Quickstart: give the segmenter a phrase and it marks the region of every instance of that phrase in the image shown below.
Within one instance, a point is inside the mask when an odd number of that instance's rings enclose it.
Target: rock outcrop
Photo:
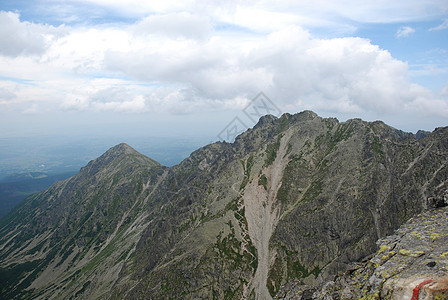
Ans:
[[[423,299],[448,299],[448,207],[426,211],[413,218],[397,230],[394,234],[381,239],[377,242],[379,250],[364,262],[354,264],[343,274],[337,276],[332,280],[321,283],[319,287],[312,287],[299,282],[291,282],[283,286],[275,299],[410,299],[414,300]]]

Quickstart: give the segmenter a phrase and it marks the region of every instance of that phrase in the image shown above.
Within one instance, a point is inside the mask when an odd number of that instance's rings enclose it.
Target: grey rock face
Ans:
[[[425,211],[401,226],[394,234],[381,239],[377,243],[380,249],[365,262],[354,264],[344,273],[327,282],[321,283],[319,287],[311,287],[301,283],[295,285],[284,284],[275,299],[411,299],[414,295],[415,299],[448,299],[448,208],[441,209]]]
[[[23,205],[3,221],[0,233],[0,275],[14,273],[26,267],[28,271],[1,285],[12,295],[30,295],[44,298],[51,294],[55,298],[74,296],[85,298],[142,299],[180,298],[185,299],[268,299],[279,292],[284,285],[307,286],[313,289],[377,249],[376,241],[386,236],[426,207],[428,197],[440,197],[448,188],[448,128],[440,128],[423,137],[396,130],[379,121],[371,123],[356,119],[341,123],[334,119],[324,119],[309,111],[293,115],[286,114],[279,118],[264,116],[256,126],[237,137],[234,143],[215,143],[197,150],[180,164],[168,169],[136,152],[127,145],[119,145],[81,170],[80,174],[28,199]],[[335,284],[328,284],[326,290],[335,290]],[[36,251],[34,244],[44,245]]]

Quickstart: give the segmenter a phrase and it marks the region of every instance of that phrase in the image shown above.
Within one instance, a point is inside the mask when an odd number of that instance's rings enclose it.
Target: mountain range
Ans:
[[[393,128],[380,121],[368,122],[358,119],[341,122],[334,118],[322,118],[309,110],[294,115],[284,114],[279,118],[269,115],[262,117],[255,126],[238,136],[233,143],[219,142],[200,148],[179,164],[169,168],[139,153],[126,144],[119,144],[85,166],[75,176],[55,184],[48,189],[30,196],[0,221],[0,299],[30,298],[37,299],[272,299],[287,283],[299,281],[307,286],[316,286],[349,269],[352,264],[362,260],[378,250],[377,241],[389,235],[414,216],[428,209],[428,198],[445,196],[448,190],[448,127],[437,128],[432,132],[407,133]]]

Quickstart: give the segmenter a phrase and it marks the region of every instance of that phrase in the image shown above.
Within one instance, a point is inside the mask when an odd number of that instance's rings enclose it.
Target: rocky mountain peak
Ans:
[[[429,135],[431,132],[426,131],[422,130],[418,130],[416,134],[416,138],[418,139],[422,139]]]
[[[261,127],[266,126],[270,124],[274,124],[276,121],[277,119],[278,118],[272,115],[269,114],[261,117],[260,118],[258,122],[255,126],[254,129]]]
[[[82,168],[80,174],[90,176],[102,170],[116,168],[119,164],[121,168],[125,168],[125,165],[134,165],[136,162],[146,164],[144,163],[148,163],[148,166],[162,166],[159,163],[151,159],[140,153],[127,144],[125,143],[121,143],[111,148],[102,155],[96,159],[90,161],[86,167]]]
[[[118,159],[124,156],[129,155],[131,155],[144,156],[126,143],[121,143],[117,145],[112,147],[108,150],[101,156],[97,159],[107,159],[105,158],[114,159]]]
[[[312,120],[319,117],[317,114],[312,111],[308,110],[306,110],[299,113],[291,115],[292,114],[286,113],[282,114],[282,116],[278,118],[275,116],[269,114],[261,117],[260,118],[258,122],[254,127],[253,129],[257,129],[261,127],[264,127],[272,125],[278,125],[285,121],[285,120],[289,120],[292,123],[308,121]]]
[[[318,117],[318,115],[312,111],[308,110],[306,110],[301,112],[297,114],[296,113],[297,119],[304,120],[311,120],[317,117]]]
[[[109,149],[106,153],[112,153],[119,154],[128,153],[135,152],[133,153],[138,153],[136,150],[127,144],[125,143],[121,143]]]

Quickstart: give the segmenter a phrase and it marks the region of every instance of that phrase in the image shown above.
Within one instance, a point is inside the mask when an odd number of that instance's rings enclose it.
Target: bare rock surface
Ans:
[[[336,277],[332,280],[322,283],[318,288],[308,286],[302,283],[290,283],[285,285],[274,299],[414,299],[448,299],[448,208],[440,208],[426,211],[413,218],[397,230],[394,234],[381,239],[377,242],[379,250],[369,259],[365,262],[353,265],[347,272]]]

